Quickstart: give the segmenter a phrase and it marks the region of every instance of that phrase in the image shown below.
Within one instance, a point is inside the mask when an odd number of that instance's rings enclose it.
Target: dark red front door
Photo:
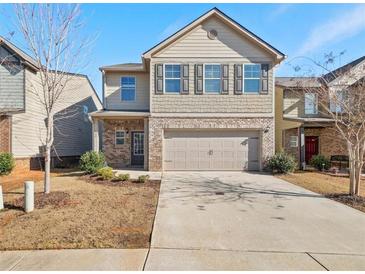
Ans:
[[[305,160],[307,164],[309,163],[312,157],[313,156],[318,154],[318,136],[306,136],[305,139]]]

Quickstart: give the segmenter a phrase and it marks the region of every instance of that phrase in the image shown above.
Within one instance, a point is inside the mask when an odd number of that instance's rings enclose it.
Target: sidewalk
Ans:
[[[23,251],[0,251],[0,271],[7,271],[12,270],[17,271],[46,270],[50,271],[55,270],[74,270],[72,271],[99,270],[128,271],[134,271],[143,270],[144,263],[147,255],[147,249],[71,249],[67,250],[45,250]]]

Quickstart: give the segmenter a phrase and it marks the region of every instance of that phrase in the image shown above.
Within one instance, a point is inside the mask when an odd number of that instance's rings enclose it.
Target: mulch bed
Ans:
[[[95,175],[84,175],[79,178],[89,183],[98,184],[109,186],[126,186],[132,184],[137,187],[139,186],[142,187],[146,184],[159,184],[161,180],[148,180],[144,183],[139,181],[136,179],[130,179],[126,181],[123,181],[115,179],[108,180],[104,180],[100,177]]]
[[[361,211],[365,212],[365,197],[359,196],[351,196],[347,194],[329,194],[324,196],[326,197],[342,203],[348,205]]]
[[[69,205],[73,203],[70,199],[70,194],[65,192],[59,191],[55,191],[48,194],[42,193],[35,193],[34,198],[34,207],[37,209],[41,209],[47,206],[51,206],[54,208],[58,208]],[[23,208],[24,204],[24,197],[21,197],[7,203],[5,203],[5,208],[12,208],[14,209],[19,208],[17,209]]]

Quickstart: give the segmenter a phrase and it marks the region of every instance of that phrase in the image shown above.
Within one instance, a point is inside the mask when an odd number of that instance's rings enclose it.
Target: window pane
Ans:
[[[206,79],[205,82],[205,92],[208,92],[219,93],[221,89],[220,86],[220,79]]]
[[[257,93],[259,92],[260,84],[260,80],[258,79],[245,79],[244,82],[244,92],[253,92]]]
[[[305,114],[317,114],[317,98],[316,94],[312,93],[306,93],[305,96]]]
[[[124,143],[124,138],[116,138],[116,144],[119,145],[123,145]]]
[[[220,78],[221,76],[221,66],[219,65],[205,65],[205,78]]]
[[[122,86],[129,85],[135,85],[135,78],[133,77],[122,77]]]
[[[171,79],[166,79],[165,82],[165,92],[178,93],[180,92],[180,79],[173,80]]]
[[[165,65],[165,77],[168,78],[180,78],[180,65]]]
[[[116,137],[124,137],[124,132],[122,131],[116,131]]]
[[[244,77],[247,78],[260,78],[261,66],[260,64],[250,64],[248,65],[244,65]]]
[[[129,88],[122,88],[122,100],[125,101],[134,101],[135,99],[135,89]]]

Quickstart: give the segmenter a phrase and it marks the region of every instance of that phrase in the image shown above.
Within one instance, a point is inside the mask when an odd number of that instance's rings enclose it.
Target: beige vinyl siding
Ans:
[[[9,64],[9,65],[4,62],[0,65],[0,110],[8,111],[23,109],[24,107],[24,66],[20,64],[20,60],[13,55],[3,47],[0,47],[0,59],[2,60],[15,62],[17,64]]]
[[[166,58],[175,57],[179,58],[184,57],[189,57],[236,58],[245,58],[247,62],[249,60],[253,61],[257,58],[262,59],[270,59],[273,57],[268,52],[260,47],[249,39],[244,37],[228,26],[216,17],[214,16],[209,18],[200,25],[164,49],[154,55],[153,57],[164,57]],[[207,37],[207,32],[214,29],[219,33],[216,39],[212,40]]]
[[[101,105],[94,92],[87,78],[82,76],[72,75],[71,80],[67,83],[66,90],[56,107],[55,124],[55,136],[54,145],[58,156],[72,156],[79,155],[86,151],[91,149],[91,124],[84,112],[84,105],[88,107],[88,111],[91,112],[101,108]],[[17,114],[13,115],[12,134],[12,151],[16,157],[25,157],[40,156],[41,149],[45,134],[45,125],[44,120],[46,116],[44,108],[40,103],[34,91],[40,91],[41,87],[39,81],[38,75],[26,70],[26,109],[25,113]]]
[[[111,110],[149,110],[149,98],[150,100],[149,91],[149,74],[141,72],[105,72],[105,82],[104,86],[105,90],[106,109]],[[121,101],[121,76],[131,76],[136,78],[136,96],[135,101]]]
[[[295,117],[299,117],[299,114],[304,115],[304,101],[299,97],[301,97],[300,92],[297,92],[293,90],[284,90],[283,93],[283,112],[285,116]]]
[[[223,113],[260,114],[269,116],[273,116],[273,73],[274,68],[270,65],[269,78],[268,94],[250,94],[234,95],[234,64],[240,64],[246,61],[242,58],[233,58],[219,59],[219,63],[225,64],[229,64],[229,86],[228,95],[214,94],[195,95],[194,70],[194,66],[197,62],[204,63],[217,63],[217,60],[212,58],[206,58],[198,60],[195,58],[182,58],[178,63],[184,64],[189,63],[189,95],[171,94],[155,94],[155,86],[151,84],[152,113]],[[171,58],[153,58],[151,62],[151,81],[154,81],[154,77],[155,63],[177,63],[176,59]],[[261,62],[267,62],[265,59]]]

